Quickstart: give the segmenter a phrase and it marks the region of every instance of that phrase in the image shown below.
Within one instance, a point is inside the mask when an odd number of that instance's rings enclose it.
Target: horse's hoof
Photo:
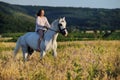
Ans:
[[[38,52],[42,51],[38,48],[38,49],[35,50]]]

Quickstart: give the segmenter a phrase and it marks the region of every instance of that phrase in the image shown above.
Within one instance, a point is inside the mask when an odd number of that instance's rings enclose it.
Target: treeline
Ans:
[[[111,31],[120,30],[120,9],[107,9],[83,8],[65,7],[55,7],[37,6],[24,6],[8,4],[3,2],[0,2],[0,33],[21,32],[25,32],[34,31],[35,25],[35,20],[36,14],[39,9],[45,9],[46,13],[46,17],[47,16],[50,23],[54,20],[60,17],[61,17],[65,16],[67,21],[67,27],[69,31],[69,32],[76,31],[95,30],[93,31],[98,30],[104,31],[111,30]]]
[[[120,36],[118,35],[120,35],[120,31],[114,32],[111,33],[110,31],[107,35],[106,32],[102,31],[104,32],[99,32],[95,33],[92,31],[83,32],[85,31],[79,31],[81,32],[73,32],[69,33],[67,37],[62,36],[64,35],[59,34],[57,40],[57,41],[61,42],[68,41],[80,41],[85,40],[83,41],[88,40],[120,40]],[[5,37],[6,39],[6,37],[9,39],[1,40],[0,41],[1,42],[16,42],[19,37],[25,34],[26,33],[4,33],[0,35],[4,38]]]

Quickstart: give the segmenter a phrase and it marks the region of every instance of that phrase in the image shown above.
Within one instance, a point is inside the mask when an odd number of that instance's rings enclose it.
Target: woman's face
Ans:
[[[41,12],[40,16],[44,16],[45,13],[44,10],[41,10]]]

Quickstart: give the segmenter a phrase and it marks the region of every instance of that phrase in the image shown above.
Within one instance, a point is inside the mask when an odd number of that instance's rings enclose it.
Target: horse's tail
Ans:
[[[14,50],[14,59],[15,57],[18,52],[20,48],[20,41],[21,37],[19,38],[18,39],[16,43],[16,46]]]

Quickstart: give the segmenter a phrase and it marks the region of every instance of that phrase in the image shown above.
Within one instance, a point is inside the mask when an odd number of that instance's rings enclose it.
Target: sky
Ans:
[[[65,7],[83,7],[98,8],[107,8],[111,9],[116,8],[120,8],[120,0],[0,0],[1,1],[13,4],[27,5],[31,5],[44,6],[53,6],[58,7],[56,6]]]

